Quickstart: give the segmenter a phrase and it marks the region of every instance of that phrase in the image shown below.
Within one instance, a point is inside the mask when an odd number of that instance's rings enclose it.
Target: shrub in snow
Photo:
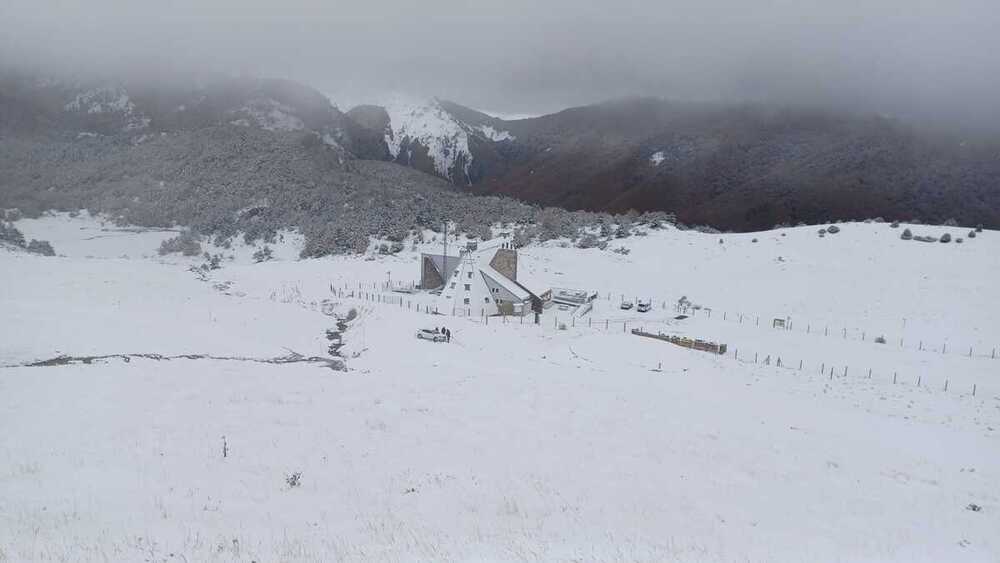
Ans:
[[[832,225],[827,228],[827,232],[831,234],[835,234],[839,232],[841,230],[836,225]]]
[[[943,226],[955,227],[959,226],[957,220],[953,218],[948,218],[943,224]]]
[[[968,233],[968,238],[976,238],[976,231],[973,230]]]
[[[622,246],[617,248],[612,251],[614,252],[623,255],[627,255],[630,253],[630,249],[626,248]]]
[[[185,231],[179,235],[163,241],[158,250],[158,254],[163,255],[174,253],[180,253],[185,256],[196,256],[202,253],[201,246],[196,237],[191,231]]]
[[[32,239],[25,248],[29,252],[46,256],[55,256],[55,252],[51,244],[47,241],[36,240]]]
[[[946,233],[941,236],[940,241],[942,243],[947,243],[951,242],[951,237],[950,233]]]
[[[753,238],[751,242],[753,243],[757,243],[758,241],[758,239],[757,238]]]
[[[964,243],[963,242],[963,238],[959,237],[954,241],[958,244]]]
[[[221,269],[221,265],[222,255],[218,254],[212,255],[207,252],[206,251],[203,255],[206,261],[199,267],[204,271]]]
[[[285,480],[290,488],[295,488],[301,486],[301,472],[294,472],[287,476]]]
[[[16,209],[0,210],[0,220],[13,222],[23,218],[23,213],[19,209],[15,208]]]
[[[597,247],[599,244],[599,240],[595,235],[588,233],[581,237],[577,243],[577,247],[583,249],[587,249]]]
[[[881,344],[885,344],[886,342],[886,340],[884,336],[880,336],[875,338],[875,342]]]
[[[396,254],[404,250],[404,244],[398,241],[394,241],[388,244],[386,243],[379,244],[378,249],[379,253],[383,255]]]
[[[513,237],[513,243],[516,248],[521,248],[527,246],[538,234],[537,226],[531,225],[529,226],[520,227],[514,230]]]
[[[899,222],[897,221],[895,221],[890,224],[891,229],[892,228],[898,228],[899,226]]]
[[[901,235],[901,239],[906,240],[911,240],[913,237],[912,233],[909,228],[905,228]]]
[[[11,224],[4,223],[0,223],[0,242],[5,242],[20,247],[25,247],[25,240],[23,235],[20,230],[15,227]]]
[[[982,232],[983,228],[983,226],[982,224],[978,224],[975,230],[975,232]]]
[[[819,229],[818,234],[821,236],[825,235],[826,231],[826,229],[821,229],[823,228]]]
[[[252,259],[257,263],[268,261],[273,259],[273,253],[272,248],[266,245],[254,252]]]

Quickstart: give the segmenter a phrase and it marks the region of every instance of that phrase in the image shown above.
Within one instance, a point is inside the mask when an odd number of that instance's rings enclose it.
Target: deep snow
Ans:
[[[671,229],[612,242],[631,253],[563,248],[557,241],[520,250],[521,268],[552,286],[591,289],[601,294],[591,314],[571,321],[569,312],[550,309],[537,327],[511,319],[457,318],[416,313],[434,296],[379,292],[382,283],[406,284],[418,277],[418,252],[438,250],[439,241],[391,257],[294,260],[298,238],[287,234],[272,262],[253,264],[252,248],[210,249],[235,256],[203,281],[187,269],[203,260],[155,255],[158,243],[176,233],[121,230],[92,218],[61,215],[17,222],[28,238],[50,239],[59,256],[50,258],[0,250],[0,364],[10,366],[63,354],[160,353],[269,357],[286,353],[325,354],[331,310],[360,312],[344,335],[347,373],[306,365],[278,366],[237,361],[132,359],[47,367],[4,367],[0,377],[0,560],[145,561],[996,561],[1000,556],[1000,442],[1000,360],[989,357],[1000,340],[998,233],[987,231],[961,245],[904,241],[888,224],[844,224],[840,233],[819,238],[815,227],[717,236]],[[716,356],[630,335],[632,326],[726,342],[730,353]],[[450,345],[417,341],[417,328],[443,325],[456,335]],[[682,295],[705,308],[680,321],[673,306]],[[619,310],[620,299],[651,298],[651,313]],[[915,233],[962,232],[956,228],[911,226]],[[791,331],[770,328],[774,317],[792,319]],[[300,487],[285,483],[292,472],[303,473]]]

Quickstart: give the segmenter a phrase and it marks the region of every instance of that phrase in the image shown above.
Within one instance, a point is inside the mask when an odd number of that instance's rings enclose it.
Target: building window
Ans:
[[[488,297],[486,297],[485,299],[484,297],[484,302],[486,303],[490,303],[488,302],[490,301]]]
[[[468,305],[469,303],[470,305],[470,299],[468,298],[464,298],[464,304]]]
[[[464,284],[465,290],[466,291],[470,291],[471,289],[471,284]]]
[[[452,282],[450,287],[452,288],[450,289],[454,289],[456,284],[454,283],[456,282]]]
[[[470,280],[473,276],[473,273],[474,272],[470,271],[468,273],[468,277]]]

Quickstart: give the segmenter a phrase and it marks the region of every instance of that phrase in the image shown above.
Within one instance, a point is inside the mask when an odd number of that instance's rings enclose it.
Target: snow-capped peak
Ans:
[[[474,158],[469,146],[470,135],[496,142],[513,140],[514,136],[507,131],[502,131],[488,125],[472,126],[459,120],[443,108],[437,99],[422,102],[397,96],[382,104],[389,117],[389,124],[385,132],[385,141],[393,157],[398,158],[404,146],[410,143],[418,143],[427,148],[430,157],[434,163],[435,171],[442,176],[455,179],[459,172],[469,181],[469,168]],[[455,170],[456,163],[461,159],[462,170]]]

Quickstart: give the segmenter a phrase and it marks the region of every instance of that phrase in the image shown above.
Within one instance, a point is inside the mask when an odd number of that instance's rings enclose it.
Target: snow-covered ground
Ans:
[[[1000,360],[990,357],[1000,341],[1000,302],[993,291],[1000,276],[1000,233],[987,231],[961,245],[905,241],[887,224],[843,223],[840,233],[818,238],[815,226],[727,236],[668,229],[612,242],[630,253],[564,247],[557,241],[521,249],[519,269],[550,285],[598,291],[593,312],[572,321],[569,312],[550,308],[539,324],[418,314],[433,296],[380,291],[383,283],[406,284],[419,276],[419,252],[439,250],[438,240],[390,257],[294,260],[298,239],[290,234],[274,247],[277,260],[253,264],[252,247],[206,248],[233,257],[203,277],[188,269],[204,259],[157,255],[156,247],[176,232],[122,229],[90,217],[61,215],[17,222],[27,237],[50,240],[59,256],[48,258],[0,249],[0,470],[0,561],[998,561],[1000,552]],[[337,312],[358,311],[344,333],[346,372],[308,363],[277,365],[252,361],[290,354],[324,355]],[[628,334],[633,327],[724,342],[730,349],[722,357]],[[116,354],[197,355],[231,359],[114,359],[41,367],[17,366],[54,357]],[[417,341],[414,330],[443,324],[455,333],[451,344]],[[652,312],[622,311],[621,299],[651,299]],[[967,229],[910,225],[915,234],[965,234]],[[703,308],[678,321],[675,305],[682,295]],[[791,319],[791,330],[772,329],[772,318]]]

